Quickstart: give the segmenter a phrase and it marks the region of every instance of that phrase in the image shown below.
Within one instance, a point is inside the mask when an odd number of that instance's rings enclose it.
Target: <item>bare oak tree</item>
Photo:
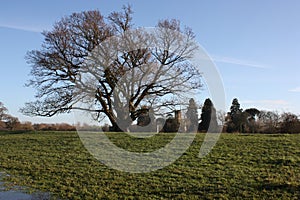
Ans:
[[[93,113],[97,120],[107,117],[116,130],[127,128],[138,116],[139,109],[146,105],[156,110],[171,108],[181,103],[180,99],[186,98],[190,91],[201,87],[199,73],[189,60],[198,47],[195,42],[193,32],[188,28],[181,28],[179,20],[165,20],[159,21],[155,29],[151,31],[140,28],[134,28],[132,21],[132,11],[130,7],[124,7],[122,12],[113,12],[106,19],[97,11],[89,11],[73,14],[62,19],[54,25],[53,30],[42,32],[45,38],[41,50],[28,51],[27,58],[28,63],[32,65],[31,78],[28,85],[37,89],[36,101],[27,103],[21,111],[27,115],[50,116],[61,113],[68,112],[73,109],[83,110]]]
[[[1,101],[0,103],[0,121],[2,121],[6,119],[8,115],[8,113],[7,115],[8,110]]]
[[[16,128],[20,123],[18,119],[19,118],[14,117],[9,114],[8,113],[8,109],[6,108],[2,102],[0,102],[0,129],[5,129],[12,130]]]

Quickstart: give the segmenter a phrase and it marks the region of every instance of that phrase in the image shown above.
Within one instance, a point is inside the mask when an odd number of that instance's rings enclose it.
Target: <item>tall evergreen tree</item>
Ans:
[[[241,110],[240,105],[237,98],[234,98],[232,102],[232,104],[230,108],[230,116],[233,117],[234,115],[238,115],[239,114],[242,112],[242,108]]]
[[[242,111],[244,110],[240,108],[240,105],[237,98],[234,98],[232,102],[232,104],[230,108],[230,112],[228,114],[227,128],[227,132],[245,132],[245,129],[247,125],[247,119],[249,115],[248,113]]]
[[[201,118],[201,122],[199,123],[198,130],[200,132],[207,132],[208,130],[213,131],[217,131],[218,125],[217,123],[216,110],[211,100],[209,99],[210,98],[206,99],[202,108]]]

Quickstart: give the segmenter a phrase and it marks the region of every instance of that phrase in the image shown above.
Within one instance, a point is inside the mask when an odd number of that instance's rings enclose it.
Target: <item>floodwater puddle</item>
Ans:
[[[4,176],[10,176],[4,172],[0,172],[0,200],[48,200],[52,199],[49,197],[51,197],[49,193],[38,192],[31,194],[26,193],[23,187],[18,187],[18,186],[8,190],[7,189],[5,186],[5,183],[2,181]]]

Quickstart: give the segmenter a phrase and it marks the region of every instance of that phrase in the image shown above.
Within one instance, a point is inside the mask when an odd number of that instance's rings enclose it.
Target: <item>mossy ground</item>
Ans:
[[[199,150],[204,138],[204,134],[197,134],[193,143],[185,154],[173,164],[160,170],[149,173],[136,174],[123,172],[108,168],[90,155],[82,144],[76,132],[30,132],[22,133],[18,132],[14,134],[6,133],[0,133],[0,170],[11,175],[6,177],[7,187],[20,186],[27,186],[33,190],[49,192],[61,199],[190,199],[300,199],[300,134],[288,135],[284,134],[270,135],[253,134],[249,135],[241,134],[222,134],[212,152],[204,158],[198,158]],[[173,134],[164,134],[146,139],[133,138],[116,133],[109,133],[109,138],[121,147],[134,151],[150,151],[163,146],[172,139]]]

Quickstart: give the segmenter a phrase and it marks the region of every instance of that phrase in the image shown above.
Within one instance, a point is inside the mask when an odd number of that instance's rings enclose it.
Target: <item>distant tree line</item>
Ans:
[[[53,124],[41,123],[36,123],[34,124],[30,122],[20,122],[18,118],[8,114],[8,110],[1,101],[0,103],[0,131],[34,131],[32,130],[41,131],[50,131],[48,130],[55,131],[72,131],[76,130],[75,126],[65,123],[57,123]]]
[[[230,111],[226,114],[225,118],[225,122],[223,132],[227,132],[231,133],[233,132],[248,133],[300,133],[300,122],[299,117],[295,114],[289,112],[285,112],[280,114],[275,111],[271,111],[259,110],[255,108],[249,108],[244,110],[241,108],[237,98],[235,98],[232,102],[230,109]]]
[[[143,106],[138,110],[136,118],[137,123],[131,127],[130,131],[140,131],[142,127],[146,126],[150,127],[147,131],[170,132],[221,132],[219,131],[230,133],[300,133],[300,120],[298,115],[289,112],[279,113],[275,111],[270,111],[260,110],[253,108],[242,109],[237,98],[233,99],[229,112],[216,111],[212,101],[208,98],[200,108],[192,97],[183,113],[181,110],[175,110],[174,115],[170,114],[165,118],[155,118],[153,109],[146,106]],[[0,131],[11,130],[16,131],[20,130],[53,131],[74,131],[78,130],[87,131],[97,131],[102,130],[106,132],[110,131],[114,131],[110,125],[106,124],[101,126],[77,123],[76,125],[71,125],[67,123],[51,123],[53,124],[41,123],[21,122],[17,118],[10,115],[7,109],[1,101],[0,104]],[[201,107],[201,113],[199,116],[198,111]]]
[[[175,110],[173,115],[169,114],[165,120],[161,118],[156,119],[158,130],[156,131],[165,132],[216,132],[239,133],[300,133],[300,120],[297,115],[289,112],[280,113],[273,111],[258,110],[257,108],[252,108],[242,109],[237,98],[233,98],[232,104],[228,113],[221,111],[216,111],[213,102],[208,98],[201,107],[201,113],[199,117],[198,110],[200,108],[196,103],[194,99],[190,99],[184,115],[182,117],[181,110]],[[154,116],[150,118],[148,112],[149,108],[144,107],[141,115],[137,116],[138,120],[137,125],[143,125],[151,123],[153,124]]]

